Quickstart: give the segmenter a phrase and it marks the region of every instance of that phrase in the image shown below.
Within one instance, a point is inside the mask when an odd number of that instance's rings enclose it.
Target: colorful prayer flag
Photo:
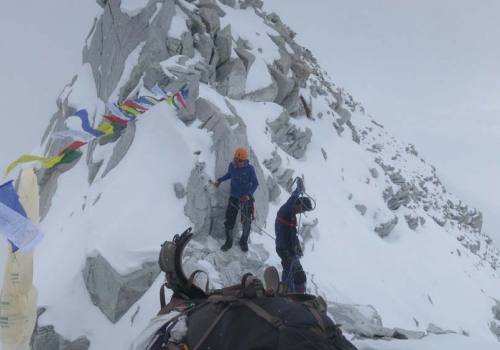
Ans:
[[[43,235],[27,218],[26,212],[20,202],[13,185],[13,181],[10,181],[0,186],[0,233],[4,234],[11,244],[14,252],[18,250],[23,251],[30,251],[43,237]]]
[[[96,138],[94,136],[88,133],[83,131],[75,130],[69,129],[71,130],[64,130],[56,132],[55,132],[50,135],[51,139],[64,139],[68,138],[75,139],[80,139],[85,141],[89,141],[94,138]]]
[[[131,116],[123,112],[121,108],[115,103],[111,103],[107,105],[109,106],[108,107],[112,114],[113,114],[123,119],[131,120],[134,119],[134,116]]]
[[[149,108],[144,108],[143,106],[132,100],[127,100],[122,103],[123,104],[138,111],[142,113],[143,113]]]
[[[156,104],[154,103],[146,97],[142,96],[137,99],[136,102],[141,105],[145,108],[148,109]]]
[[[183,106],[181,107],[186,108],[187,104],[181,92],[180,91],[175,95],[177,99],[177,101]]]
[[[153,93],[155,97],[156,98],[161,100],[164,99],[167,95],[163,89],[161,89],[156,83],[151,90],[152,94]]]
[[[103,134],[102,132],[91,127],[88,116],[88,114],[87,110],[83,109],[76,112],[71,116],[67,118],[78,117],[81,121],[81,128],[86,132],[96,137],[102,136]]]

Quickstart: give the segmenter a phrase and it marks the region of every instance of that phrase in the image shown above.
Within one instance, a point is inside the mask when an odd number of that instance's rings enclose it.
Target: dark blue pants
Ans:
[[[293,293],[297,293],[304,294],[306,287],[306,276],[304,271],[300,263],[299,257],[295,255],[290,255],[292,256],[283,257],[281,262],[283,269],[281,282],[288,287],[289,292]]]
[[[241,215],[242,231],[241,242],[247,243],[249,236],[250,232],[253,213],[253,200],[248,200],[240,203],[240,199],[235,197],[230,197],[228,203],[226,212],[225,221],[224,225],[227,230],[231,232],[235,225],[238,212],[241,207]]]

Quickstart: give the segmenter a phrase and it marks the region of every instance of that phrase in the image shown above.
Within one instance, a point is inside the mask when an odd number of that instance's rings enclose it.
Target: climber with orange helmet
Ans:
[[[231,180],[230,189],[230,196],[226,212],[224,225],[225,229],[226,241],[221,248],[224,252],[232,247],[233,239],[233,230],[238,212],[241,207],[241,217],[243,232],[239,243],[242,251],[248,252],[248,241],[251,225],[251,221],[253,216],[254,202],[253,195],[259,184],[257,178],[254,167],[249,164],[249,155],[247,149],[240,147],[235,150],[233,161],[229,165],[227,173],[215,181],[214,184],[217,188],[223,182],[229,179]]]

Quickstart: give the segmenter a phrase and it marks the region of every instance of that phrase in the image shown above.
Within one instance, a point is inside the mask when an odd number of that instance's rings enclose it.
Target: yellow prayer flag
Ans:
[[[20,164],[36,161],[44,162],[47,158],[31,155],[26,154],[21,156],[9,165],[6,170],[5,173],[6,176],[15,168]]]
[[[64,158],[64,154],[60,154],[62,155],[58,155],[47,158],[42,161],[42,165],[47,168],[51,168],[55,166]]]
[[[100,125],[98,126],[97,130],[101,131],[102,132],[106,135],[110,135],[114,133],[114,128],[112,124],[110,122],[106,121],[102,121]]]

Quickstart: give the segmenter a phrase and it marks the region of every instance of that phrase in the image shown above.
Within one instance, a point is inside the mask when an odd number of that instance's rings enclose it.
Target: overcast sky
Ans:
[[[500,238],[500,216],[496,212],[500,205],[500,162],[498,154],[500,147],[500,1],[494,0],[310,0],[306,1],[265,0],[266,8],[273,9],[297,32],[299,42],[311,49],[336,83],[351,92],[375,118],[401,138],[415,144],[424,157],[436,165],[438,172],[450,190],[480,208],[485,214],[485,232]],[[4,2],[0,14],[0,101],[2,108],[0,135],[0,165],[2,169],[15,157],[36,147],[52,113],[56,110],[55,99],[65,84],[69,82],[81,64],[81,52],[85,38],[99,9],[94,0],[26,0]]]
[[[423,156],[437,167],[438,173],[449,190],[484,211],[484,231],[500,240],[500,188],[498,184],[500,174],[500,1],[493,0],[313,0],[292,2],[281,0],[265,0],[266,8],[275,10],[297,33],[297,40],[310,49],[337,84],[347,89],[367,108],[368,112],[403,140],[414,143]]]
[[[81,65],[83,44],[92,25],[94,16],[98,13],[100,8],[94,0],[25,0],[21,1],[2,1],[0,16],[0,103],[2,107],[0,134],[0,167],[3,173],[6,164],[22,153],[29,152],[37,146],[52,114],[56,111],[56,98]]]

